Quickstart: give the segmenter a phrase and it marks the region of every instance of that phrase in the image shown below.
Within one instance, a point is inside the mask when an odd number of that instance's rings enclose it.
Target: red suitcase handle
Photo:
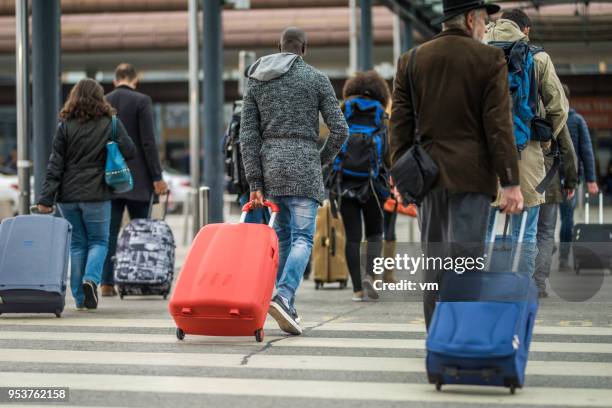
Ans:
[[[279,208],[275,203],[265,200],[264,201],[263,206],[270,208],[271,215],[268,226],[273,227],[277,213],[281,212]],[[243,206],[242,211],[242,215],[240,219],[240,223],[244,223],[248,212],[252,210],[252,201],[249,201]]]
[[[276,213],[280,212],[280,210],[278,206],[274,203],[266,200],[265,199],[263,205],[270,208],[271,212]],[[242,212],[247,212],[247,213],[252,210],[252,201],[248,201],[244,206],[243,205]]]

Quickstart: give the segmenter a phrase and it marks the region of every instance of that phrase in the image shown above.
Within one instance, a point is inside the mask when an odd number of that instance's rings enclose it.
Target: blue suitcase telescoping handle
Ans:
[[[527,217],[527,210],[523,209],[521,213],[521,222],[516,250],[514,254],[512,265],[512,272],[517,272],[519,264],[520,256],[522,249],[526,227]],[[487,270],[489,266],[493,255],[496,235],[495,233],[495,229],[497,225],[498,216],[500,212],[498,207],[493,208],[494,214],[493,227],[489,239],[489,252],[487,258]],[[504,229],[504,237],[506,236],[508,224],[509,224],[511,215],[506,214],[506,225]]]
[[[36,215],[49,215],[53,216],[57,211],[61,217],[65,218],[63,213],[59,205],[55,205],[51,207],[52,211],[48,213],[46,213],[40,212],[37,205],[34,205],[30,206],[30,213]]]

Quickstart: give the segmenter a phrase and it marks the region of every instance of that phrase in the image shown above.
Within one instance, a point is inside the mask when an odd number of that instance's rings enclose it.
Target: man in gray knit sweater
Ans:
[[[280,53],[270,55],[259,59],[249,68],[241,120],[240,139],[244,166],[251,193],[251,200],[257,206],[262,206],[264,197],[279,205],[280,213],[277,217],[275,227],[279,240],[280,253],[276,285],[277,292],[271,303],[269,311],[284,332],[297,335],[302,333],[295,307],[295,296],[311,253],[317,207],[324,199],[322,166],[332,161],[348,135],[348,128],[329,79],[323,74],[306,63],[302,58],[306,50],[306,35],[301,29],[290,27],[283,32],[279,46]],[[319,137],[319,111],[330,131],[330,136],[320,152],[317,145]]]

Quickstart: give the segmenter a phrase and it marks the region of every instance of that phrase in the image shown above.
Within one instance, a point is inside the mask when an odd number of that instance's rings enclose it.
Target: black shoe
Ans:
[[[84,306],[88,309],[96,309],[98,304],[97,286],[94,282],[86,281],[82,284],[82,288],[85,296],[84,302]]]
[[[302,334],[302,329],[299,324],[295,319],[292,313],[284,299],[277,294],[272,300],[270,304],[269,313],[277,322],[280,328],[285,332],[289,334],[298,335]]]

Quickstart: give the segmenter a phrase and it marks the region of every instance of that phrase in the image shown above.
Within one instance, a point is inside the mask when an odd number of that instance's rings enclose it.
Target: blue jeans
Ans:
[[[273,197],[269,199],[279,206],[280,212],[277,216],[274,227],[279,240],[279,264],[276,282],[277,294],[287,301],[294,312],[295,294],[299,286],[311,254],[316,223],[316,217],[318,202],[310,198],[291,196],[282,196],[280,197]]]
[[[85,281],[91,281],[99,286],[103,267],[108,248],[111,206],[111,201],[101,202],[59,203],[60,208],[65,219],[72,225],[71,256],[71,290],[78,306],[84,303],[84,295],[81,284]]]
[[[537,244],[537,230],[540,206],[539,205],[525,209],[527,212],[527,217],[524,236],[518,268],[518,271],[533,276],[535,268],[535,261],[538,253]],[[522,218],[522,214],[511,215],[511,226],[512,242],[517,244],[519,235]],[[491,211],[489,218],[489,228],[487,241],[489,241],[490,234],[494,233],[494,227],[493,223],[495,212]]]
[[[560,220],[561,221],[560,228],[560,245],[559,254],[560,260],[567,261],[569,256],[570,244],[573,239],[574,215],[575,208],[577,204],[577,194],[570,200],[565,199],[559,204]]]
[[[269,218],[267,213],[267,209],[256,209],[249,212],[246,217],[245,223],[267,223]],[[249,193],[245,193],[239,197],[240,206],[244,206],[249,200]]]

